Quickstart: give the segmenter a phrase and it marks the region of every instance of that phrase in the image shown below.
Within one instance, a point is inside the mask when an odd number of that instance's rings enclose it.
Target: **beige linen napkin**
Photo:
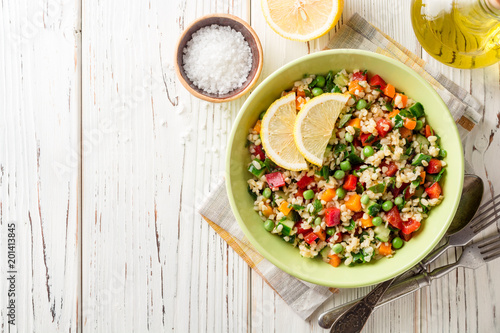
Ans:
[[[209,224],[273,289],[301,318],[306,319],[325,301],[331,296],[334,289],[316,285],[300,280],[284,272],[269,262],[254,249],[240,228],[233,215],[229,203],[224,182],[220,182],[210,194],[198,211]],[[437,71],[430,67],[425,62],[370,24],[356,13],[339,31],[328,44],[327,49],[344,48],[365,49],[392,57],[401,61],[416,71],[434,87],[447,105],[457,124],[462,140],[481,119],[482,105],[463,89]],[[301,260],[299,255],[297,252],[297,260]]]

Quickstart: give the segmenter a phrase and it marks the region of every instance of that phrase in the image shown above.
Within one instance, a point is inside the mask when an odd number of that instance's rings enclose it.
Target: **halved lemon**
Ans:
[[[312,99],[304,105],[298,114],[295,120],[294,131],[294,135],[295,143],[300,153],[304,156],[306,160],[315,165],[320,166],[323,164],[323,158],[328,142],[332,135],[337,120],[339,115],[349,99],[349,95],[336,93],[326,93]]]
[[[342,13],[344,0],[261,0],[262,8],[265,19],[274,31],[283,37],[293,40],[300,41],[308,41],[322,36],[332,29],[339,19]]]
[[[293,132],[294,130],[295,119],[297,114],[296,110],[295,93],[290,93],[277,100],[269,107],[262,120],[261,125],[261,130],[260,134],[263,147],[268,157],[279,166],[286,169],[294,171],[304,170],[308,168],[306,161],[295,145]]]

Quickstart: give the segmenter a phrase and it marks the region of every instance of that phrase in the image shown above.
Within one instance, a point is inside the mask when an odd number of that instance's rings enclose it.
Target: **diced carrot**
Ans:
[[[395,98],[394,97],[395,103],[398,96],[401,98],[401,102],[396,105],[396,107],[401,108],[399,109],[405,108],[407,104],[408,98],[406,95],[398,93],[396,93]]]
[[[400,113],[400,110],[396,109],[393,110],[393,111],[388,114],[389,119],[394,117]]]
[[[423,170],[420,174],[421,179],[420,184],[420,185],[424,184],[426,175],[426,172],[424,171]]]
[[[306,96],[304,90],[300,89],[299,88],[296,92],[296,96],[300,97],[304,97]]]
[[[360,122],[361,122],[360,118],[353,118],[355,119],[351,119],[347,124],[347,126],[350,126],[361,129],[361,127]]]
[[[387,96],[391,98],[394,98],[395,94],[395,87],[393,85],[389,84],[388,83],[385,89],[383,89],[383,93]]]
[[[390,243],[386,242],[387,243],[382,243],[378,249],[380,255],[387,256],[392,254],[392,246]]]
[[[336,254],[329,254],[328,256],[330,265],[332,265],[334,267],[338,267],[340,265],[341,261],[340,257]]]
[[[411,138],[412,134],[412,131],[406,128],[406,127],[402,127],[399,129],[401,137],[405,139],[407,139]]]
[[[413,130],[416,126],[416,120],[410,118],[406,118],[404,123],[404,127],[405,127],[410,130]]]
[[[349,89],[348,89],[350,94],[355,94],[355,91],[358,90],[360,92],[364,91],[362,87],[359,85],[359,81],[358,80],[354,80],[349,83]]]
[[[321,229],[317,232],[315,232],[315,233],[321,241],[325,241],[326,239],[326,234],[325,230]]]
[[[292,208],[290,206],[289,208],[289,203],[287,201],[283,201],[278,208],[284,215],[288,215],[290,212]]]
[[[306,102],[305,98],[299,96],[297,97],[296,98],[296,110],[300,111]]]
[[[327,202],[331,201],[336,195],[336,191],[333,189],[327,189],[321,196],[321,200],[323,200]]]
[[[273,210],[272,207],[266,204],[264,204],[264,208],[262,209],[262,213],[267,217],[268,217],[273,214]]]
[[[348,200],[345,202],[346,208],[352,211],[357,212],[361,211],[362,208],[361,203],[361,199],[360,195],[356,194],[351,194],[353,195],[350,195]]]
[[[255,132],[260,133],[261,129],[261,120],[257,120],[257,121],[254,126],[253,129]]]
[[[425,130],[425,135],[427,139],[429,136],[433,136],[434,134],[434,133],[431,127],[429,126],[431,125],[426,125]]]
[[[372,227],[373,225],[372,221],[372,217],[370,216],[369,215],[367,219],[362,218],[360,219],[362,227],[365,228]]]

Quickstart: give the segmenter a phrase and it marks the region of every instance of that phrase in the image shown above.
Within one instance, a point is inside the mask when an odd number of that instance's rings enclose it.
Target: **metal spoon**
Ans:
[[[417,265],[411,270],[397,277],[398,281],[418,273],[424,268],[436,259],[448,248],[449,244],[448,240],[450,236],[462,230],[474,216],[480,205],[484,188],[481,178],[475,175],[464,175],[464,185],[458,209],[444,237],[446,241],[444,245],[433,252],[422,261],[423,265]],[[355,300],[340,307],[334,308],[327,311],[320,315],[318,319],[318,324],[324,328],[331,328],[336,320],[345,312],[347,307],[355,304],[359,300]],[[383,301],[396,299],[407,293],[407,291],[396,286],[389,288],[388,293],[383,297]],[[389,280],[379,285],[380,289],[388,289]],[[360,316],[356,316],[358,321]]]

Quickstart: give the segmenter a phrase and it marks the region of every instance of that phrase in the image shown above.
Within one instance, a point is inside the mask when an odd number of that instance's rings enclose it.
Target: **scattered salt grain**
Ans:
[[[191,39],[187,44],[183,51],[183,66],[187,76],[197,87],[209,93],[216,94],[225,94],[242,86],[247,78],[252,66],[252,54],[248,43],[244,38],[242,34],[227,26],[212,25],[200,29],[193,34]]]

